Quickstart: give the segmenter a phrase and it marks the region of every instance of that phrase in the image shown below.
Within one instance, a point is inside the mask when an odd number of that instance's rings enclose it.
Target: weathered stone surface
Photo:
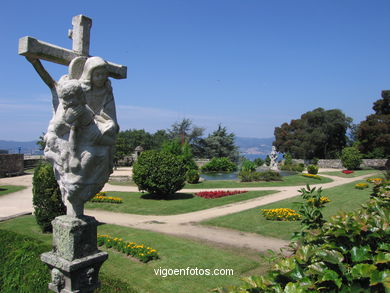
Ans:
[[[19,175],[23,174],[24,170],[24,167],[23,154],[0,154],[0,177],[4,177],[8,176]]]
[[[98,252],[96,236],[97,236],[97,228],[98,222],[92,217],[86,216],[82,216],[78,218],[67,216],[61,216],[52,221],[53,229],[53,251],[60,257],[66,260],[72,261],[78,258],[83,258]]]
[[[99,271],[104,261],[108,258],[108,254],[105,252],[100,252],[83,258],[70,261],[64,259],[60,257],[55,253],[51,252],[41,254],[41,260],[48,265],[52,273],[52,279],[48,286],[50,290],[59,293],[77,293],[92,292],[101,286],[98,278]]]
[[[276,151],[276,147],[274,146],[272,146],[272,150],[269,156],[270,158],[270,170],[277,171],[278,171],[277,160],[276,162],[278,155]]]

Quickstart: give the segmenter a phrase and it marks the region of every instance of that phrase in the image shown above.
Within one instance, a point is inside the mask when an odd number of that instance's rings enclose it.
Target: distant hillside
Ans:
[[[248,155],[266,155],[270,153],[272,148],[272,144],[274,140],[274,138],[257,138],[241,137],[237,137],[236,136],[235,141],[236,144],[239,148],[240,153]]]
[[[28,155],[35,154],[40,154],[43,152],[39,151],[39,148],[36,143],[38,141],[32,141],[22,142],[12,141],[0,140],[0,150],[6,150],[11,154],[15,153],[19,153],[19,149],[20,147],[20,152],[24,154],[30,154]]]

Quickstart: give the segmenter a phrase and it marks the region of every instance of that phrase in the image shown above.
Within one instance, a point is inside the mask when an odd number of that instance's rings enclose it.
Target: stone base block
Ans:
[[[59,256],[53,252],[49,252],[41,254],[41,260],[48,265],[51,271],[52,279],[49,285],[49,290],[59,293],[81,293],[92,292],[101,286],[98,277],[100,268],[104,261],[108,258],[108,254],[105,252],[99,252],[89,256],[69,261]]]
[[[76,259],[81,258],[94,254],[98,252],[97,245],[97,227],[98,223],[94,217],[87,216],[75,217],[65,215],[57,217],[52,221],[53,229],[53,251],[59,256],[69,261],[72,261]]]

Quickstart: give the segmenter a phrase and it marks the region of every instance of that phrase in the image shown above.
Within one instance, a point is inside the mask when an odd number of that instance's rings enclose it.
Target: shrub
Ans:
[[[308,165],[307,168],[308,173],[311,174],[315,175],[317,174],[319,169],[318,166],[314,165]]]
[[[207,163],[202,167],[202,171],[205,172],[232,172],[236,170],[237,168],[235,164],[228,158],[224,157],[220,158],[213,158]]]
[[[270,170],[268,171],[261,172],[241,171],[238,175],[238,176],[241,182],[247,182],[266,181],[281,181],[282,179],[281,175],[277,172]]]
[[[139,190],[146,190],[147,192],[165,197],[176,192],[184,187],[186,170],[185,166],[180,158],[170,153],[161,151],[144,151],[133,166],[133,180],[138,186]]]
[[[263,165],[265,161],[260,158],[256,158],[254,161],[254,162],[257,168],[258,167],[259,167]]]
[[[359,209],[349,213],[341,213],[333,217],[327,222],[303,236],[299,243],[294,243],[290,245],[294,252],[290,257],[280,256],[271,270],[264,275],[244,278],[246,284],[240,287],[227,290],[220,289],[219,292],[379,292],[387,292],[389,288],[389,258],[390,248],[389,244],[388,219],[389,202],[377,198],[371,200]]]
[[[255,171],[256,169],[256,164],[253,162],[249,160],[245,160],[242,164],[241,169],[241,171]]]
[[[188,170],[186,174],[186,181],[191,184],[197,184],[199,181],[200,175],[199,177],[199,172],[196,170],[195,170],[191,169],[193,170]]]
[[[362,156],[359,150],[355,147],[347,147],[342,150],[341,159],[341,161],[344,167],[349,170],[357,170],[362,162]]]
[[[280,166],[280,170],[287,171],[291,171],[300,172],[300,173],[305,169],[304,164],[300,163],[300,164],[282,165]]]
[[[288,165],[293,165],[292,156],[290,153],[286,153],[285,155],[284,153],[284,160],[285,158],[284,165],[290,166]]]
[[[60,189],[54,175],[54,173],[52,165],[48,163],[42,163],[36,167],[33,177],[33,197],[34,215],[37,223],[43,232],[52,232],[52,227],[51,222],[55,217],[66,214],[66,208],[62,200]]]

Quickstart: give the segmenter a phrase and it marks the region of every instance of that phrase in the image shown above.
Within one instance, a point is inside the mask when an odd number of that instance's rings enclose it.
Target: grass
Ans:
[[[1,185],[0,188],[0,196],[15,192],[22,190],[26,188],[25,186],[6,185]]]
[[[370,174],[372,173],[373,175],[378,173],[378,170],[374,170],[372,169],[370,170],[356,170],[352,172],[354,173],[349,174],[345,174],[340,171],[321,172],[319,175],[323,174],[326,175],[336,176],[344,178],[351,178],[360,176]]]
[[[320,180],[309,178],[304,177],[299,174],[294,175],[282,177],[284,179],[281,181],[265,182],[241,182],[234,180],[208,180],[195,184],[189,184],[187,183],[184,187],[184,189],[194,189],[229,188],[254,187],[295,186],[310,184],[320,184],[332,182],[333,180],[329,178],[322,177]],[[110,180],[109,184],[123,186],[137,186],[134,182],[130,180],[126,181],[114,181]]]
[[[98,203],[88,202],[85,206],[86,209],[101,209],[116,212],[150,215],[171,215],[197,211],[227,204],[259,197],[273,193],[276,191],[251,191],[246,193],[229,196],[213,199],[207,199],[196,196],[190,193],[177,193],[172,195],[171,199],[159,199],[152,195],[148,194],[144,194],[137,192],[107,192],[108,197],[109,196],[119,197],[123,199],[123,204]]]
[[[129,284],[138,292],[206,292],[215,287],[241,284],[239,277],[263,273],[268,266],[261,262],[259,255],[244,249],[228,249],[209,244],[156,233],[113,225],[102,225],[98,227],[98,233],[114,236],[139,243],[144,243],[158,251],[161,259],[144,264],[128,258],[117,252],[108,249],[109,258],[103,265],[101,272],[107,277],[117,279],[125,284]],[[12,231],[41,241],[45,244],[50,245],[52,235],[41,233],[32,216],[26,216],[0,223],[0,229]],[[194,269],[234,269],[234,276],[169,276],[165,278],[155,274],[155,270],[162,269],[185,269],[188,267]]]
[[[258,233],[258,234],[289,240],[293,232],[299,230],[299,221],[295,222],[267,221],[260,213],[260,209],[288,208],[297,209],[293,203],[301,200],[299,196],[297,197],[291,198],[238,213],[220,217],[202,222],[202,224],[224,227],[242,231]],[[355,184],[361,181],[358,181],[340,186],[323,190],[323,195],[328,197],[331,201],[331,202],[327,204],[323,211],[325,218],[328,218],[338,213],[339,211],[344,210],[348,211],[356,209],[363,203],[367,201],[371,192],[371,188],[363,190],[358,190],[354,188]]]

